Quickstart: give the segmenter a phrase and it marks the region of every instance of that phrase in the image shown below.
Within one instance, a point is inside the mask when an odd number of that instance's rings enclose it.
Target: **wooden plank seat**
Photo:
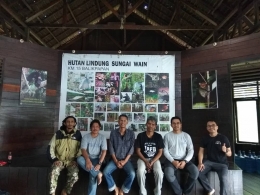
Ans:
[[[19,161],[15,161],[11,166],[0,167],[0,189],[8,191],[12,195],[44,195],[48,194],[49,184],[48,180],[48,176],[50,169],[51,164],[45,159],[47,157],[44,155],[40,157],[39,156],[33,161],[30,157],[30,162],[24,159]],[[242,170],[232,163],[229,167],[229,195],[243,194]],[[80,169],[78,182],[74,186],[71,195],[83,195],[87,194],[88,182],[88,174],[84,170]],[[219,180],[216,172],[211,171],[208,175],[211,185],[215,188],[216,192],[215,194],[219,195]],[[155,185],[152,173],[148,173],[146,183],[148,195],[153,195],[153,189]],[[65,186],[66,180],[66,170],[63,170],[59,178],[58,185],[56,192],[57,195],[60,195],[63,186]],[[103,181],[97,189],[97,195],[108,195],[113,194],[108,191],[106,182],[104,177]],[[120,186],[125,178],[125,174],[123,170],[116,170],[113,175],[117,184]],[[162,195],[172,195],[173,191],[168,183],[164,177],[162,192]],[[197,180],[194,190],[189,194],[196,195],[201,195],[205,194],[201,186]],[[139,188],[136,178],[128,195],[139,195]],[[182,172],[178,172],[177,177],[181,184],[183,184],[187,178],[188,174]],[[136,157],[133,158],[134,165],[136,168]]]

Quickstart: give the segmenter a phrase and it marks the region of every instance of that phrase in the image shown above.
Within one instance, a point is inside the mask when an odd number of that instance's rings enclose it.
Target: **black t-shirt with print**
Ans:
[[[227,159],[225,152],[222,151],[222,147],[224,144],[225,142],[225,146],[228,148],[230,148],[230,143],[227,137],[223,135],[218,133],[217,136],[213,137],[212,137],[208,135],[203,138],[200,147],[206,149],[207,159],[211,161],[224,164],[228,164]]]
[[[135,146],[136,148],[140,148],[141,150],[142,155],[146,158],[153,158],[157,154],[159,149],[163,149],[164,147],[163,140],[161,135],[155,132],[154,131],[154,135],[150,138],[146,135],[146,132],[141,132],[143,133],[139,133],[135,142]]]

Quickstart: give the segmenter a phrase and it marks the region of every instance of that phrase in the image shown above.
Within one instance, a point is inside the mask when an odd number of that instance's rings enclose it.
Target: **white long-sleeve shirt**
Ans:
[[[164,152],[164,156],[171,162],[173,162],[174,159],[190,161],[192,159],[194,152],[193,144],[191,139],[190,135],[184,132],[179,133],[177,134],[172,131],[172,132],[167,133],[164,137],[164,146],[165,144]]]

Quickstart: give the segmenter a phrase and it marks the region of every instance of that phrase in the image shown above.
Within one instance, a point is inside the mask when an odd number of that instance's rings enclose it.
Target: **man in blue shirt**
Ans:
[[[134,168],[131,162],[130,163],[130,158],[134,151],[134,148],[135,136],[134,132],[126,128],[126,127],[128,123],[128,117],[125,115],[120,115],[118,120],[119,128],[114,130],[110,132],[109,151],[110,153],[112,158],[109,162],[105,168],[103,172],[104,176],[106,179],[108,186],[109,191],[115,191],[115,195],[123,195],[124,193],[128,193],[131,188],[132,183],[135,177],[135,173]],[[117,187],[113,179],[112,174],[116,169],[122,169],[126,172],[127,176],[121,188]]]

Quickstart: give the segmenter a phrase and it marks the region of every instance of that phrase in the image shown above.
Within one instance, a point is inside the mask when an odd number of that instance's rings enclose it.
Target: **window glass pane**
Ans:
[[[254,101],[238,101],[236,102],[237,110],[238,133],[238,141],[243,142],[253,142],[258,143],[259,141],[258,133],[257,114],[256,105],[256,101],[252,100]]]

